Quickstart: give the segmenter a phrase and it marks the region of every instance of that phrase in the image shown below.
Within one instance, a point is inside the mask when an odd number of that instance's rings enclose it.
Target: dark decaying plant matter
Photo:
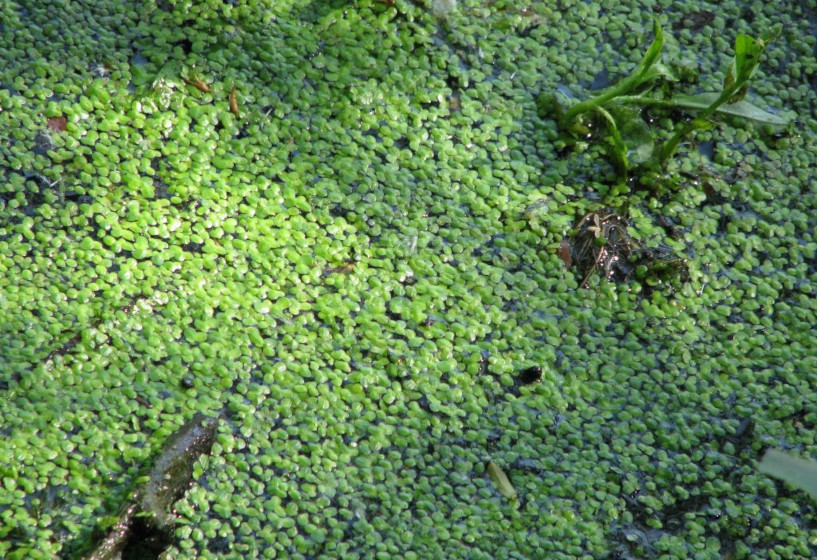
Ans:
[[[689,274],[684,260],[677,257],[666,247],[647,247],[642,245],[628,233],[628,220],[612,210],[604,209],[586,213],[578,222],[570,234],[561,244],[557,251],[567,268],[575,267],[582,278],[581,285],[586,287],[591,277],[598,272],[609,281],[623,282],[629,280],[634,276],[647,287],[653,287],[676,279],[685,280]]]

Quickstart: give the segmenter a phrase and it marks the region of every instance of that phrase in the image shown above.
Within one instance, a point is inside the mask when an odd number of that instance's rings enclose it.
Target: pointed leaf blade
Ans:
[[[776,449],[769,449],[764,455],[758,466],[759,471],[782,480],[806,492],[812,499],[817,500],[817,461],[803,459],[799,457],[788,454]]]
[[[716,112],[745,119],[760,125],[767,125],[778,128],[787,126],[790,121],[786,116],[771,113],[760,108],[745,100],[741,100],[734,103],[724,104],[717,107]],[[707,92],[690,96],[680,95],[673,97],[672,102],[677,106],[693,112],[706,110],[721,94],[717,92]]]

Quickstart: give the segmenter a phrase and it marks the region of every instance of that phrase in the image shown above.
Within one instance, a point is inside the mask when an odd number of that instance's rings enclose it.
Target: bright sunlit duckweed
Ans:
[[[217,2],[3,3],[0,35],[0,296],[0,431],[0,556],[7,558],[84,558],[124,519],[122,510],[168,459],[161,451],[191,419],[209,418],[208,449],[192,461],[186,493],[165,514],[173,537],[161,547],[163,558],[537,558],[811,558],[817,537],[809,495],[757,469],[767,447],[804,459],[817,458],[815,298],[815,30],[813,7],[749,2],[710,8],[671,1],[641,4],[458,2],[441,18],[432,2]],[[570,144],[536,106],[539,94],[567,88],[587,100],[631,73],[651,43],[656,16],[667,56],[681,58],[697,77],[682,95],[720,90],[739,34],[755,38],[780,25],[751,78],[748,103],[797,120],[775,132],[730,124],[688,135],[658,177],[669,189],[624,184],[601,144]],[[653,106],[638,114],[668,139],[685,124],[686,114]],[[682,273],[665,275],[612,250],[621,243],[676,264]],[[579,234],[589,270],[563,244]],[[606,275],[612,256],[617,259],[632,274]]]

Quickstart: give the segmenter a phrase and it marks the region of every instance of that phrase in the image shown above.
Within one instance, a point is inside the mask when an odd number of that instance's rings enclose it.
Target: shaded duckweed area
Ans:
[[[193,484],[177,503],[172,539],[162,558],[697,558],[811,558],[817,548],[815,506],[800,492],[757,471],[757,462],[768,445],[808,458],[816,457],[815,209],[815,8],[814,4],[641,2],[636,6],[574,2],[460,2],[453,11],[421,2],[250,2],[4,2],[0,23],[0,292],[0,434],[0,555],[6,558],[82,558],[117,520],[118,512],[172,434],[198,413],[218,420],[212,447],[192,467]],[[782,34],[767,50],[748,97],[771,111],[795,111],[798,120],[787,132],[772,134],[727,125],[698,132],[669,163],[662,189],[621,192],[599,147],[567,148],[554,123],[537,116],[536,97],[547,89],[591,90],[632,69],[650,40],[655,15],[673,39],[665,49],[692,57],[707,78],[718,82],[735,36],[783,24]],[[616,222],[617,236],[683,264],[684,275],[653,277],[645,267],[616,279],[567,268],[561,245],[583,218],[613,203],[627,215]],[[656,111],[668,131],[683,117]]]

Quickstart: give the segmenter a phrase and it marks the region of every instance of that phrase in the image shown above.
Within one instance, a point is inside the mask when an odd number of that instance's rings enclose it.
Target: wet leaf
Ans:
[[[630,167],[628,157],[628,148],[618,128],[615,118],[605,109],[598,107],[597,111],[605,118],[607,135],[604,136],[609,145],[608,153],[621,174],[625,177]]]
[[[641,116],[640,110],[629,107],[620,106],[610,110],[618,125],[618,129],[626,148],[626,157],[629,165],[637,165],[648,161],[652,156],[655,144],[651,129]]]
[[[182,497],[192,483],[192,475],[195,461],[201,456],[209,453],[215,437],[218,420],[206,417],[199,413],[168,438],[150,470],[147,481],[135,488],[121,507],[116,519],[105,537],[85,559],[90,560],[113,560],[126,557],[157,557],[171,542],[175,517],[170,507]]]
[[[764,455],[758,466],[759,471],[784,481],[806,492],[812,499],[817,500],[817,461],[804,459],[788,454],[776,449],[769,449]]]
[[[770,113],[744,100],[733,103],[728,103],[718,106],[716,112],[738,117],[762,125],[770,125],[774,127],[782,127],[788,125],[790,120],[784,116]],[[691,111],[703,111],[712,105],[720,95],[720,92],[708,92],[690,96],[682,95],[673,97],[673,103],[679,107]]]
[[[643,58],[636,70],[634,74],[639,77],[641,82],[657,75],[653,69],[654,64],[659,61],[664,43],[663,31],[657,19],[653,19],[653,28],[654,38]]]
[[[506,474],[497,464],[492,461],[489,461],[486,468],[489,475],[493,481],[500,493],[507,498],[513,500],[517,500],[517,493]]]

